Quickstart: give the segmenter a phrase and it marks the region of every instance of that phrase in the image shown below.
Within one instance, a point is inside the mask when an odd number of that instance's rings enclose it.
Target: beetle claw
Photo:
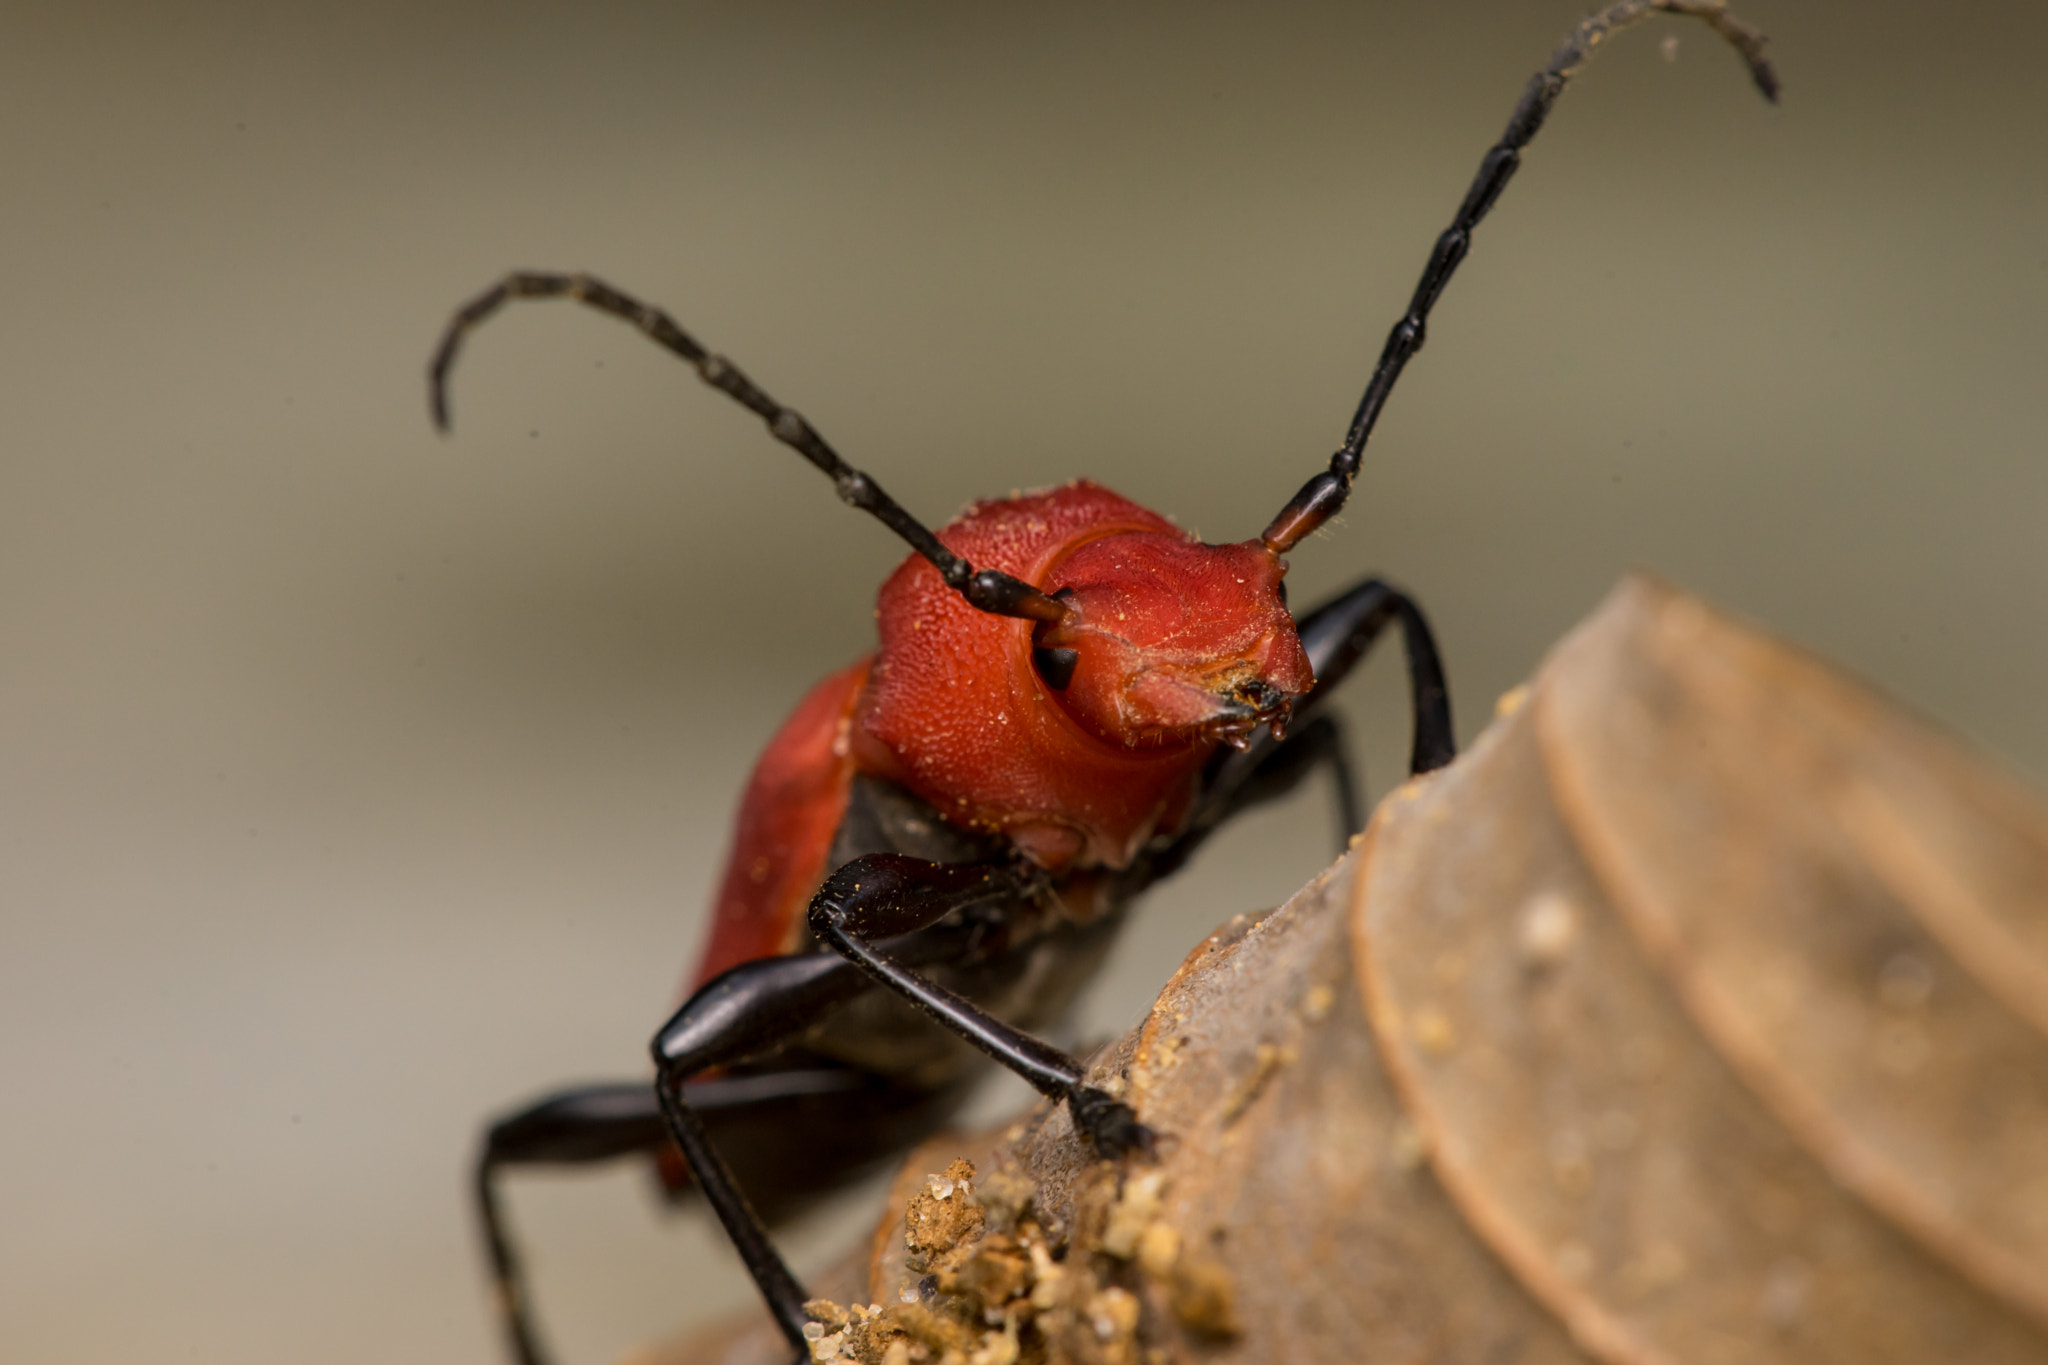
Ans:
[[[1071,1116],[1076,1127],[1087,1135],[1098,1154],[1108,1159],[1116,1159],[1135,1151],[1150,1156],[1156,1151],[1157,1134],[1138,1120],[1134,1109],[1099,1089],[1085,1085],[1074,1088],[1067,1097]]]

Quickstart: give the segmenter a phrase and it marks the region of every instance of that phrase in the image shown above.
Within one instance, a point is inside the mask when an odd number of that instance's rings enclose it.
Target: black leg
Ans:
[[[832,480],[841,500],[876,517],[936,567],[946,583],[980,611],[1057,623],[1065,609],[1030,585],[996,570],[978,570],[950,551],[867,474],[847,464],[798,413],[781,405],[725,358],[711,353],[664,311],[644,303],[587,274],[516,271],[460,308],[447,326],[431,360],[429,370],[430,406],[436,428],[446,432],[450,424],[446,382],[463,339],[507,302],[516,299],[570,298],[627,322],[694,367],[702,380],[763,418],[774,438],[797,451]]]
[[[650,1084],[642,1083],[582,1087],[550,1096],[494,1123],[488,1130],[474,1170],[474,1190],[495,1292],[495,1305],[514,1356],[521,1365],[541,1365],[547,1358],[538,1343],[525,1277],[510,1236],[498,1192],[497,1176],[505,1166],[531,1164],[582,1164],[657,1151],[667,1140]]]
[[[1470,247],[1471,234],[1489,212],[1519,165],[1522,150],[1532,141],[1567,84],[1607,36],[1658,11],[1701,20],[1738,51],[1763,95],[1775,103],[1778,88],[1774,73],[1763,55],[1764,36],[1727,12],[1726,0],[1619,0],[1586,19],[1564,41],[1545,68],[1532,77],[1497,144],[1487,152],[1450,225],[1438,238],[1404,315],[1390,332],[1343,442],[1326,469],[1309,480],[1266,529],[1261,538],[1276,551],[1286,552],[1342,508],[1361,462],[1362,452],[1385,402],[1409,359],[1422,348],[1429,314]]]
[[[658,1086],[658,1097],[670,1131],[692,1173],[734,1245],[782,1333],[796,1350],[799,1363],[808,1356],[803,1335],[805,1292],[774,1247],[762,1223],[719,1154],[701,1120],[685,1101],[683,1086]]]
[[[687,1101],[721,1150],[741,1154],[734,1176],[772,1223],[936,1128],[961,1097],[961,1093],[919,1091],[846,1066],[823,1064],[722,1075],[688,1084]],[[495,1122],[488,1131],[475,1169],[475,1192],[501,1320],[514,1356],[523,1365],[540,1365],[546,1358],[537,1335],[531,1297],[498,1194],[502,1175],[510,1167],[585,1165],[632,1157],[659,1157],[672,1150],[669,1130],[651,1081],[575,1087],[549,1096]]]
[[[877,946],[878,942],[913,933],[957,909],[983,902],[1013,902],[1034,896],[1041,874],[1012,865],[943,865],[895,854],[875,854],[856,859],[833,873],[810,904],[809,921],[813,932],[880,984],[899,995],[1052,1099],[1067,1101],[1076,1128],[1086,1133],[1100,1154],[1113,1157],[1132,1150],[1150,1150],[1154,1137],[1129,1107],[1084,1082],[1084,1070],[1076,1060],[1027,1033],[991,1016],[972,1002],[916,973],[910,965]]]
[[[868,981],[846,961],[830,954],[817,953],[743,963],[709,982],[687,1001],[656,1035],[652,1047],[657,1068],[656,1093],[666,1125],[696,1183],[724,1227],[783,1334],[804,1359],[805,1293],[768,1238],[765,1226],[730,1167],[721,1156],[693,1103],[688,1080],[706,1070],[743,1062],[787,1042],[868,988]]]
[[[1302,709],[1313,709],[1344,679],[1370,649],[1389,620],[1400,621],[1409,676],[1413,726],[1410,772],[1421,773],[1443,766],[1456,756],[1456,745],[1448,689],[1440,657],[1427,620],[1409,595],[1376,578],[1368,579],[1302,616],[1297,627],[1317,680]]]
[[[839,955],[821,952],[743,963],[706,984],[669,1019],[651,1044],[657,1067],[656,1092],[667,1127],[700,1190],[720,1220],[780,1328],[800,1354],[805,1350],[804,1292],[768,1237],[764,1221],[745,1193],[744,1182],[722,1155],[697,1101],[700,1089],[687,1083],[708,1069],[731,1067],[791,1043],[832,1012],[872,987],[860,966]],[[1014,900],[1022,887],[1035,886],[1029,874],[1012,873],[1005,887],[976,876],[962,893],[919,901],[930,913],[904,931],[908,937],[886,945],[899,959],[912,964],[961,956],[980,927],[969,923],[954,931],[936,923],[947,914],[995,898]],[[908,859],[899,860],[946,873],[957,871]],[[930,933],[909,932],[930,925]]]

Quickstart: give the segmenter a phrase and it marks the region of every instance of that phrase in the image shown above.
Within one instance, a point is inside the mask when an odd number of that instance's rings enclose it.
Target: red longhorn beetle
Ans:
[[[1082,1064],[1032,1036],[1061,1012],[1103,953],[1133,895],[1179,866],[1220,822],[1328,765],[1346,831],[1359,827],[1353,784],[1335,721],[1318,709],[1391,621],[1401,625],[1411,684],[1414,772],[1447,764],[1455,750],[1448,696],[1429,626],[1407,594],[1371,578],[1297,618],[1285,606],[1283,555],[1343,507],[1374,422],[1405,364],[1422,345],[1427,316],[1566,83],[1608,33],[1658,10],[1702,19],[1739,52],[1766,98],[1777,98],[1761,35],[1726,12],[1723,0],[1621,0],[1580,24],[1530,83],[1430,257],[1406,311],[1389,336],[1340,449],[1253,541],[1207,546],[1152,512],[1089,482],[974,505],[935,536],[786,408],[660,312],[586,275],[516,272],[459,310],[429,367],[433,418],[447,429],[446,378],[464,336],[510,299],[569,297],[635,324],[832,478],[841,499],[876,516],[915,550],[880,590],[877,652],[818,684],[769,743],[748,784],[691,994],[653,1040],[656,1081],[574,1088],[532,1103],[489,1128],[474,1179],[506,1333],[521,1365],[544,1360],[495,1188],[503,1167],[652,1156],[672,1193],[699,1188],[723,1223],[776,1320],[803,1361],[806,1295],[769,1241],[765,1222],[935,1129],[958,1103],[984,1054],[1060,1102],[1105,1158],[1150,1149],[1154,1135],[1126,1104],[1085,1083]]]

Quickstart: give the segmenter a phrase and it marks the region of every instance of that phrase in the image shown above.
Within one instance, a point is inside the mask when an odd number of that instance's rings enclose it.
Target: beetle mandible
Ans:
[[[1766,99],[1778,90],[1758,32],[1727,12],[1724,0],[1619,0],[1577,26],[1528,85],[1427,262],[1407,309],[1389,334],[1340,448],[1252,541],[1205,545],[1158,515],[1088,481],[974,505],[935,534],[835,451],[814,429],[663,313],[587,275],[516,271],[461,308],[429,365],[433,420],[448,429],[447,378],[463,338],[510,299],[568,297],[636,325],[830,477],[841,499],[876,517],[914,550],[880,590],[877,652],[817,684],[769,743],[749,780],[690,996],[654,1037],[655,1081],[580,1087],[545,1096],[490,1126],[475,1169],[475,1192],[508,1341],[521,1365],[545,1361],[496,1188],[503,1168],[650,1156],[673,1195],[699,1189],[718,1215],[797,1358],[806,1360],[804,1292],[771,1243],[766,1222],[935,1129],[960,1101],[984,1054],[1060,1102],[1105,1158],[1149,1151],[1155,1136],[1124,1102],[1085,1083],[1083,1065],[1032,1034],[1055,1020],[1099,959],[1133,895],[1177,868],[1222,821],[1327,767],[1347,832],[1360,821],[1340,731],[1320,707],[1390,623],[1399,622],[1411,684],[1413,773],[1440,767],[1455,754],[1449,695],[1427,620],[1406,593],[1374,577],[1295,617],[1285,604],[1283,556],[1344,506],[1379,412],[1409,359],[1422,347],[1429,313],[1567,82],[1609,33],[1658,11],[1700,19],[1737,51]]]

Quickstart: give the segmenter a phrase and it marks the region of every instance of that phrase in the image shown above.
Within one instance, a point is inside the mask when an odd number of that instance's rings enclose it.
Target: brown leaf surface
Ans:
[[[1843,1362],[2048,1360],[2048,822],[2036,800],[1862,687],[1668,588],[1636,578],[1565,642],[1465,757],[1384,802],[1360,847],[1276,912],[1233,920],[1192,952],[1139,1029],[1096,1060],[1093,1073],[1167,1137],[1156,1162],[1100,1163],[1075,1139],[1063,1109],[1040,1110],[1002,1134],[929,1143],[905,1164],[872,1244],[824,1285],[818,1357],[879,1365],[1206,1362]],[[759,1320],[642,1356],[699,1365],[787,1361],[788,1347]]]

